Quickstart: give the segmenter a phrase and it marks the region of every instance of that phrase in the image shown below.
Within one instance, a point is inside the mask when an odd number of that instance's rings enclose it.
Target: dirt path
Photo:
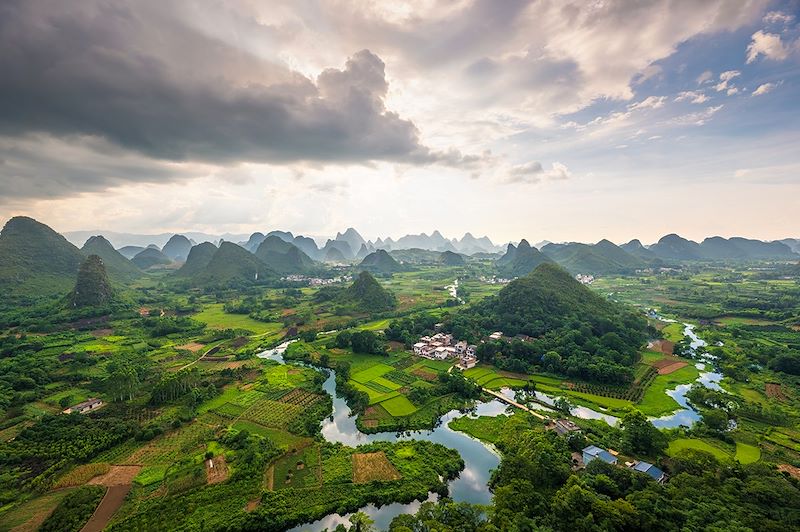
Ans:
[[[116,485],[108,488],[103,498],[90,519],[87,523],[81,530],[81,532],[101,532],[107,525],[113,516],[122,505],[127,494],[131,488],[131,484],[126,485]]]
[[[218,346],[214,346],[204,352],[201,356],[189,363],[183,366],[176,371],[180,371],[189,367],[190,367],[198,362],[202,359],[208,354],[216,348],[220,347]]]

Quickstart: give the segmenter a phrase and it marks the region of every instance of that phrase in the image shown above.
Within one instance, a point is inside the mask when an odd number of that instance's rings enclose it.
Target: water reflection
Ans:
[[[449,496],[456,501],[480,504],[491,503],[491,494],[487,486],[492,470],[499,466],[500,455],[491,447],[463,433],[452,430],[448,425],[451,420],[464,416],[497,416],[505,413],[508,407],[498,400],[478,404],[469,412],[453,410],[443,415],[438,426],[431,430],[410,431],[402,433],[384,432],[373,434],[362,433],[357,427],[351,411],[344,399],[335,393],[335,372],[328,370],[328,376],[322,387],[332,398],[333,414],[322,422],[321,433],[327,441],[340,443],[350,446],[356,446],[377,441],[425,440],[435,442],[458,451],[465,463],[465,468],[458,477],[448,482]],[[371,504],[359,509],[374,519],[378,528],[387,528],[390,521],[397,515],[416,512],[422,502],[416,501],[408,504],[392,503],[379,508]],[[292,531],[320,531],[348,521],[350,515],[331,514],[317,521],[296,527]],[[286,342],[273,349],[260,353],[258,357],[285,363],[283,355],[290,342]],[[434,500],[435,494],[430,493],[427,500]]]

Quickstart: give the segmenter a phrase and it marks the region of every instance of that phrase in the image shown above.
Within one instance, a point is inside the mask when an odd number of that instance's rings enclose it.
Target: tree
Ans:
[[[647,418],[641,411],[634,409],[623,415],[620,424],[622,431],[622,438],[621,442],[623,450],[630,453],[638,453],[649,455],[666,448],[666,438]]]
[[[725,431],[728,427],[728,415],[724,410],[718,409],[714,409],[712,410],[705,410],[702,415],[703,423],[711,430],[719,432]]]
[[[349,520],[354,525],[350,529],[351,532],[372,532],[376,530],[374,526],[374,521],[366,514],[362,512],[357,512],[350,516]]]

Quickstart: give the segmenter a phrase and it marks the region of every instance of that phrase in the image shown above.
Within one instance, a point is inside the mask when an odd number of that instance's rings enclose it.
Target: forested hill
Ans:
[[[79,249],[49,227],[31,218],[19,216],[9,220],[0,233],[0,292],[6,295],[38,296],[69,292],[74,284],[76,275],[81,264],[85,258]]]
[[[606,300],[572,278],[570,274],[557,265],[544,262],[529,274],[510,283],[495,296],[488,297],[471,308],[452,316],[447,325],[457,336],[476,341],[495,331],[502,331],[507,338],[525,334],[531,338],[523,342],[487,342],[479,346],[478,354],[481,359],[509,370],[527,371],[538,365],[543,370],[597,382],[620,384],[631,381],[637,353],[646,340],[646,321],[626,307]]]

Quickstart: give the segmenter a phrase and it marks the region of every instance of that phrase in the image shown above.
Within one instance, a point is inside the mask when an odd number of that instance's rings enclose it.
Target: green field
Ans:
[[[735,459],[743,464],[747,464],[757,462],[761,457],[761,451],[759,447],[740,442],[736,442],[736,448]]]
[[[640,402],[635,406],[648,416],[659,416],[671,413],[682,407],[671,397],[666,394],[667,390],[675,388],[679,384],[685,384],[695,381],[699,375],[699,371],[692,363],[668,375],[658,375],[648,387],[645,392]]]
[[[364,384],[393,370],[394,367],[379,363],[372,366],[372,367],[351,375],[351,379],[356,382]]]
[[[385,400],[380,403],[391,415],[396,417],[410,415],[417,411],[417,409],[404,395],[399,395],[386,400]]]
[[[207,324],[210,328],[223,329],[231,328],[247,330],[256,335],[262,335],[279,332],[283,327],[283,323],[270,323],[254,320],[248,316],[243,314],[233,314],[225,313],[223,309],[223,304],[211,304],[206,306],[202,311],[192,316],[194,319]]]
[[[713,455],[720,461],[725,461],[730,459],[730,454],[722,449],[703,440],[684,438],[680,438],[670,442],[666,453],[670,456],[674,456],[681,451],[687,449],[693,449],[707,452]]]

